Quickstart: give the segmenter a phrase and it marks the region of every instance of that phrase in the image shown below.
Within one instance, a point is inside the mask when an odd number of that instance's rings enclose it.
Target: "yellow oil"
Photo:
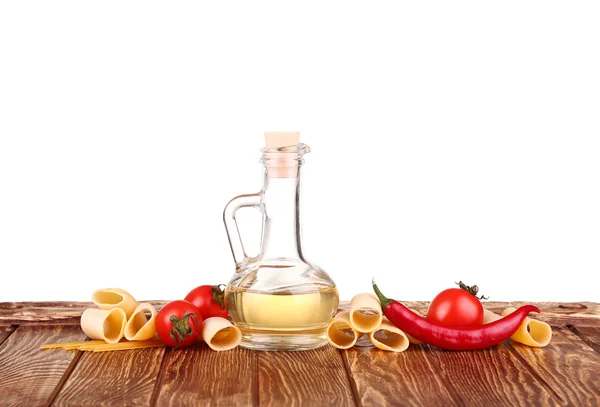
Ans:
[[[272,293],[251,291],[229,286],[226,295],[226,301],[230,316],[243,333],[242,345],[253,348],[268,349],[289,349],[285,345],[290,343],[295,344],[289,348],[303,348],[299,344],[303,343],[312,348],[325,343],[325,329],[338,308],[338,292],[336,287],[327,287],[309,292],[295,293]],[[295,336],[298,341],[290,341]]]

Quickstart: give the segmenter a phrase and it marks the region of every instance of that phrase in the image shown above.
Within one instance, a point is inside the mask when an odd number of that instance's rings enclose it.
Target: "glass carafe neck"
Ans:
[[[265,168],[263,189],[261,193],[265,212],[264,236],[261,250],[263,262],[277,262],[299,260],[303,260],[302,249],[300,215],[300,167],[296,167],[297,174],[293,177],[270,177],[268,168]]]

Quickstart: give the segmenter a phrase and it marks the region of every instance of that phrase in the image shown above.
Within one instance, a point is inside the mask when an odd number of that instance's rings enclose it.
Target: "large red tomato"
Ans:
[[[474,295],[460,288],[450,288],[441,292],[434,298],[429,307],[426,318],[449,327],[464,327],[482,325],[484,313],[483,307],[479,299]]]
[[[156,330],[161,340],[168,346],[178,348],[182,348],[192,345],[196,342],[201,331],[202,317],[201,313],[194,305],[187,301],[181,300],[171,301],[158,312],[156,320]]]
[[[211,317],[217,317],[228,318],[228,312],[225,308],[224,303],[224,292],[220,286],[203,285],[192,290],[185,298],[185,300],[190,302],[196,306],[200,311],[204,319]]]

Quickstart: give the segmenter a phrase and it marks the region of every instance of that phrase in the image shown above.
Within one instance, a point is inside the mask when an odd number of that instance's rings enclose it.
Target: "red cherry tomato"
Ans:
[[[203,285],[192,290],[185,298],[185,300],[190,302],[196,306],[200,311],[204,319],[212,317],[217,317],[228,318],[228,312],[225,308],[224,303],[224,292],[220,286]]]
[[[450,288],[441,292],[434,298],[429,307],[426,318],[429,320],[437,322],[448,327],[462,327],[482,325],[484,313],[482,304],[479,299],[472,294],[460,288]]]
[[[201,312],[190,302],[182,300],[171,301],[158,312],[156,320],[156,330],[161,340],[168,346],[177,348],[181,348],[193,345],[197,340],[201,330],[202,318]]]

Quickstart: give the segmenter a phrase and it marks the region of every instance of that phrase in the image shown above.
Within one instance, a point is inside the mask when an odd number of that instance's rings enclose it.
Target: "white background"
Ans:
[[[94,289],[109,286],[124,287],[140,299],[175,299],[199,284],[226,282],[235,271],[222,220],[223,207],[232,196],[260,190],[262,179],[258,159],[264,130],[298,130],[313,152],[305,157],[303,205],[305,251],[310,259],[328,271],[337,283],[343,300],[369,288],[373,276],[389,297],[427,300],[459,279],[476,284],[494,300],[600,300],[595,280],[600,269],[600,12],[599,2],[517,1],[493,2],[267,2],[94,2],[52,1],[0,3],[0,300],[87,300]],[[259,234],[246,228],[244,236]]]

